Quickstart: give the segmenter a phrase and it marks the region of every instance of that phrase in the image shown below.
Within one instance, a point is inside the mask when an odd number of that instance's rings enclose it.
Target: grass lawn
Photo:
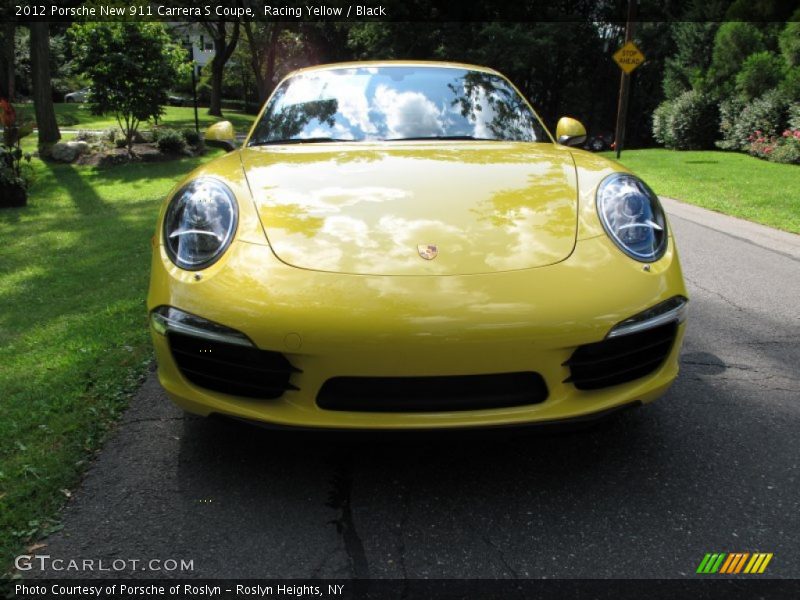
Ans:
[[[0,575],[10,566],[13,556],[32,540],[57,526],[57,513],[90,457],[140,381],[152,356],[147,332],[145,302],[151,248],[150,244],[160,203],[175,181],[184,173],[221,152],[215,149],[203,157],[160,163],[142,163],[102,169],[33,161],[36,175],[28,208],[0,210],[0,392]]]
[[[100,130],[119,127],[115,117],[111,114],[98,116],[91,114],[87,104],[69,103],[59,103],[54,105],[56,114],[62,129],[79,129]],[[198,107],[198,114],[201,131],[219,120],[230,120],[238,134],[247,134],[256,116],[239,111],[231,110],[223,110],[223,118],[207,115],[207,107]],[[194,128],[194,108],[167,106],[160,122],[163,126],[180,129]],[[22,118],[26,119],[34,119],[33,108],[31,104],[20,104],[15,107]],[[150,129],[151,124],[143,124],[139,129]]]
[[[620,162],[643,178],[657,194],[674,198],[706,208],[794,233],[800,232],[800,166],[772,163],[743,154],[718,151],[674,151],[662,149],[623,150]],[[612,159],[615,155],[608,151],[605,156]]]

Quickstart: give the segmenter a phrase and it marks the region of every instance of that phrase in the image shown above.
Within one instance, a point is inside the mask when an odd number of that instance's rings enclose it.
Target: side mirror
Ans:
[[[232,123],[228,121],[220,121],[208,127],[205,133],[205,143],[211,146],[221,147],[229,151],[233,150],[237,148],[235,133]]]
[[[583,144],[586,140],[586,129],[580,121],[569,117],[562,117],[557,124],[556,132],[557,142],[564,145],[571,146],[575,146]]]

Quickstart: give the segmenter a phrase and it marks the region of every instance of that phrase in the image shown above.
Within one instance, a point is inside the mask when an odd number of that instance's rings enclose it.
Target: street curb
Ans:
[[[783,231],[739,218],[726,215],[693,205],[669,197],[659,196],[666,211],[670,215],[722,233],[729,236],[800,261],[800,235]]]

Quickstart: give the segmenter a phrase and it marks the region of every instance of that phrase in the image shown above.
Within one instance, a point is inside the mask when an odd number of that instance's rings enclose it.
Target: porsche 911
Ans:
[[[175,186],[162,205],[154,238],[148,308],[160,383],[174,402],[190,413],[232,417],[275,427],[373,430],[492,427],[582,421],[650,402],[663,394],[676,377],[688,299],[672,233],[658,197],[643,181],[621,165],[581,149],[587,133],[578,120],[562,117],[553,137],[523,95],[502,74],[485,67],[439,62],[364,62],[319,66],[296,71],[279,83],[240,147],[230,122],[217,123],[206,132],[207,143],[227,146],[230,151],[198,168]]]

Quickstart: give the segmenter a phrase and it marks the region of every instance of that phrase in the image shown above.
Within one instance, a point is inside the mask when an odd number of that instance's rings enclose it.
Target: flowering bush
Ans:
[[[748,139],[750,143],[748,150],[749,154],[775,162],[800,164],[800,128],[791,128],[783,131],[780,136],[772,136],[764,134],[762,131],[758,130],[751,134]]]
[[[20,139],[30,134],[33,129],[33,123],[25,123],[21,125],[17,122],[16,112],[13,106],[5,99],[0,98],[0,122],[4,127],[2,144],[0,144],[0,184],[26,188],[29,182],[29,178],[22,168],[22,160],[29,162],[31,158],[30,154],[23,154],[20,145]]]
[[[723,142],[717,146],[727,149],[743,150],[750,152],[750,146],[753,141],[749,138],[755,132],[762,132],[755,137],[763,137],[767,138],[780,136],[781,132],[786,128],[791,104],[789,100],[777,90],[770,90],[758,98],[746,103],[740,100],[722,102],[720,129],[723,135]]]

